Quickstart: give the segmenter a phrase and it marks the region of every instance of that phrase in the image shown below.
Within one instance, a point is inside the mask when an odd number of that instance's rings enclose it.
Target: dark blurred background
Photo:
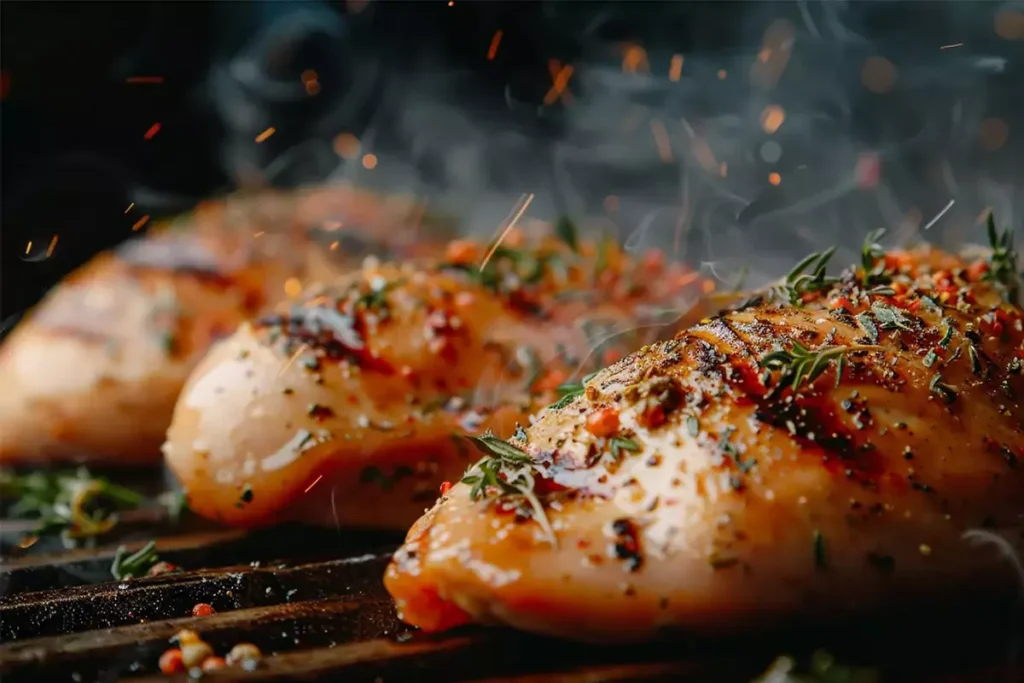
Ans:
[[[1020,228],[1024,107],[1024,5],[1020,2],[480,2],[431,0],[419,2],[5,2],[0,5],[2,212],[2,317],[5,321],[37,300],[57,279],[95,253],[128,237],[141,217],[183,213],[199,200],[248,187],[288,187],[340,181],[430,197],[461,220],[467,231],[488,233],[523,193],[536,194],[529,213],[545,219],[561,212],[594,219],[636,249],[660,244],[728,281],[744,265],[759,279],[775,275],[795,256],[833,243],[852,251],[870,228],[886,226],[893,240],[923,236],[944,244],[978,239],[977,216],[992,207],[1001,223]]]

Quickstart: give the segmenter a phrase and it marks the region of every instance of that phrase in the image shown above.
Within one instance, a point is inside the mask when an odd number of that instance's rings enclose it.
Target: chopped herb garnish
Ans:
[[[246,483],[243,487],[243,489],[240,495],[239,501],[244,504],[250,503],[254,499],[254,494],[252,488],[250,484]]]
[[[948,385],[943,383],[941,374],[935,374],[929,383],[929,388],[932,393],[943,399],[944,403],[948,405],[954,403],[957,397],[956,391]]]
[[[954,329],[953,328],[952,322],[947,319],[945,321],[946,327],[943,334],[943,337],[940,339],[939,344],[942,348],[947,348],[949,343],[952,338]]]
[[[934,349],[930,349],[923,359],[923,364],[929,368],[933,366],[936,361],[937,361],[938,357]]]
[[[643,449],[635,440],[624,437],[612,437],[609,442],[612,456],[616,461],[622,458],[622,451],[637,452]]]
[[[827,265],[835,251],[835,246],[823,252],[811,254],[796,265],[787,275],[783,283],[774,287],[773,292],[794,306],[799,307],[803,305],[802,296],[807,293],[824,290],[836,283],[840,279],[826,274]]]
[[[555,410],[565,407],[570,403],[578,396],[584,394],[586,384],[598,373],[594,372],[583,377],[580,383],[564,383],[559,386],[557,390],[561,398],[549,407]]]
[[[74,473],[50,473],[36,472],[20,475],[0,469],[0,495],[16,500],[9,510],[11,516],[17,518],[37,518],[38,523],[33,533],[37,535],[58,532],[67,539],[89,538],[107,533],[117,522],[117,512],[137,508],[145,501],[142,494],[99,477],[93,477],[86,468],[80,468]]]
[[[989,212],[986,225],[989,242],[992,248],[992,253],[989,260],[990,267],[985,276],[986,280],[996,282],[1003,287],[1007,299],[1010,303],[1017,304],[1019,300],[1020,280],[1017,254],[1014,247],[1014,230],[1010,228],[1000,233],[996,227],[993,214]]]
[[[861,253],[861,265],[863,270],[862,283],[864,287],[869,287],[875,284],[886,284],[890,278],[885,273],[884,249],[878,242],[886,231],[883,227],[869,233],[863,242]]]
[[[796,391],[804,380],[811,383],[826,371],[831,361],[851,352],[877,349],[877,346],[855,344],[844,346],[826,346],[813,351],[806,348],[798,342],[794,341],[790,350],[777,350],[767,355],[760,363],[764,367],[773,370],[780,370],[784,373],[780,385],[789,380],[792,388]]]
[[[360,309],[379,312],[385,315],[388,313],[387,302],[387,296],[388,292],[404,284],[406,280],[401,279],[391,282],[385,282],[371,284],[371,290],[358,298],[355,303],[355,308]]]
[[[892,307],[878,302],[872,304],[872,311],[880,327],[884,330],[888,330],[899,329],[912,332],[911,321],[896,309]]]
[[[118,580],[143,577],[160,559],[156,553],[156,541],[150,541],[135,553],[126,556],[127,549],[124,545],[118,546],[111,568],[111,575]]]
[[[982,366],[978,351],[975,345],[971,342],[966,342],[967,348],[972,371],[976,376],[980,376],[982,372]]]
[[[392,490],[397,482],[413,474],[413,471],[409,468],[404,466],[396,468],[390,477],[383,472],[378,466],[370,466],[363,469],[360,474],[360,481],[364,483],[375,483],[385,492]],[[456,442],[461,445],[461,440],[455,435],[452,436],[456,436]]]
[[[566,216],[562,216],[558,220],[555,227],[555,234],[563,241],[575,252],[579,251],[578,231],[573,221]]]
[[[879,334],[878,329],[867,312],[857,314],[855,318],[859,326],[864,330],[872,344],[877,343]]]
[[[543,507],[535,492],[535,472],[532,458],[522,451],[490,434],[486,434],[480,437],[471,436],[467,437],[485,456],[467,470],[461,481],[471,486],[470,497],[473,501],[493,496],[499,499],[524,500],[530,507],[533,517],[546,533],[551,544],[557,547],[557,540]]]

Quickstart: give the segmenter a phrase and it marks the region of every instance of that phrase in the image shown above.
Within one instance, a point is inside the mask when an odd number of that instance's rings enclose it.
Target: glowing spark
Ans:
[[[30,252],[33,244],[34,243],[30,240],[27,245],[25,250],[25,254],[28,255]]]
[[[767,63],[771,57],[772,53],[771,48],[763,48],[758,54],[758,61],[762,63]]]
[[[670,64],[669,77],[671,81],[676,82],[680,81],[684,60],[683,55],[677,54],[672,57]]]
[[[305,489],[304,493],[308,493],[323,477],[322,473]]]
[[[503,30],[498,30],[494,35],[490,44],[487,55],[487,60],[492,60],[495,58],[503,36]]]
[[[257,238],[265,234],[265,232],[264,231],[260,231],[254,234],[254,238]]]
[[[150,215],[146,214],[133,224],[132,231],[137,231],[147,224],[150,219]]]
[[[724,81],[727,77],[727,71],[724,69],[720,69],[717,73],[719,79]]]
[[[502,242],[514,227],[519,219],[533,200],[534,194],[531,193],[520,198],[516,205],[510,213],[511,220],[506,219],[507,225],[502,231],[480,265],[480,271],[482,272]]]
[[[288,360],[279,372],[277,376],[278,379],[284,375],[289,368],[297,359],[300,355],[308,349],[308,344],[303,343]]]
[[[319,82],[314,80],[315,81],[310,81],[304,84],[306,91],[308,95],[313,96],[320,92],[320,86]]]
[[[144,135],[144,139],[150,140],[159,132],[161,128],[161,124],[158,122],[156,122],[148,129]]]
[[[52,239],[47,249],[46,254],[46,258],[50,257],[54,251],[58,240],[58,235],[55,234]]]
[[[128,207],[125,209],[124,214],[127,214],[135,205],[135,203],[133,202],[131,203],[130,203]]]
[[[454,5],[454,0],[449,0],[448,5],[449,7],[453,7]]]
[[[343,158],[353,158],[358,154],[360,145],[359,140],[352,133],[342,133],[334,138],[333,144],[333,148],[336,154]]]
[[[163,77],[153,76],[137,76],[135,77],[129,77],[126,79],[126,83],[131,84],[161,84],[165,81]]]
[[[543,101],[545,105],[550,106],[560,99],[564,104],[568,105],[572,100],[571,94],[567,89],[568,84],[574,70],[574,66],[568,65],[563,66],[556,58],[549,61],[549,69],[552,79],[552,86],[545,96]]]
[[[284,284],[284,289],[287,296],[291,298],[295,298],[301,294],[302,290],[302,285],[299,279],[293,277],[287,279]]]
[[[660,120],[654,119],[651,122],[651,127],[658,149],[661,160],[666,163],[671,163],[673,159],[670,139],[667,131],[663,123]]]
[[[373,170],[377,166],[378,162],[376,155],[372,154],[365,154],[362,159],[362,164],[365,168],[369,170]]]
[[[774,134],[781,126],[785,119],[785,113],[783,107],[776,105],[769,105],[763,111],[761,115],[761,124],[764,131],[769,134]]]
[[[955,48],[960,47],[964,45],[964,43],[960,42],[961,43],[957,43],[946,45],[940,46],[940,50],[952,49]]]
[[[926,231],[930,228],[936,223],[952,208],[955,203],[955,199],[951,199],[948,203],[929,223],[924,226],[923,231]]]
[[[335,241],[330,244],[329,249],[332,251],[336,251],[339,246],[340,242],[339,241]]]
[[[638,71],[649,72],[649,64],[647,54],[643,47],[636,45],[630,45],[626,47],[623,59],[622,68],[625,73],[637,73]]]
[[[778,186],[781,182],[781,177],[779,173],[775,172],[771,172],[768,177],[769,183],[774,186]]]
[[[308,69],[303,71],[300,77],[301,80],[304,84],[318,79],[317,72],[311,69]]]
[[[258,135],[257,135],[255,139],[256,143],[261,143],[263,142],[273,135],[276,131],[275,127],[269,127]]]

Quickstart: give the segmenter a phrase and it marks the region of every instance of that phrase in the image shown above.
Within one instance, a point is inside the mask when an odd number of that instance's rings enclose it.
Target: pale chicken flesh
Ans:
[[[869,254],[871,262],[830,278],[823,255],[765,294],[628,356],[593,376],[579,393],[544,412],[509,442],[486,438],[475,443],[486,455],[413,526],[384,578],[404,621],[431,632],[471,622],[504,624],[530,631],[589,641],[644,640],[674,629],[709,633],[739,632],[806,619],[830,619],[925,600],[1015,597],[1019,579],[995,545],[978,548],[969,541],[979,534],[996,534],[1005,549],[1021,550],[1024,438],[1022,318],[1014,303],[1016,271],[1008,254],[970,262],[935,250]]]

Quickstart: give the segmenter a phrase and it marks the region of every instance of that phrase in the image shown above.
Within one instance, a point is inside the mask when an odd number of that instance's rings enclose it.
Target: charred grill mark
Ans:
[[[196,240],[187,236],[168,239],[138,239],[121,246],[115,253],[130,270],[138,272],[147,271],[167,272],[190,276],[212,285],[224,288],[229,287],[235,283],[235,278],[225,271],[216,255]]]

